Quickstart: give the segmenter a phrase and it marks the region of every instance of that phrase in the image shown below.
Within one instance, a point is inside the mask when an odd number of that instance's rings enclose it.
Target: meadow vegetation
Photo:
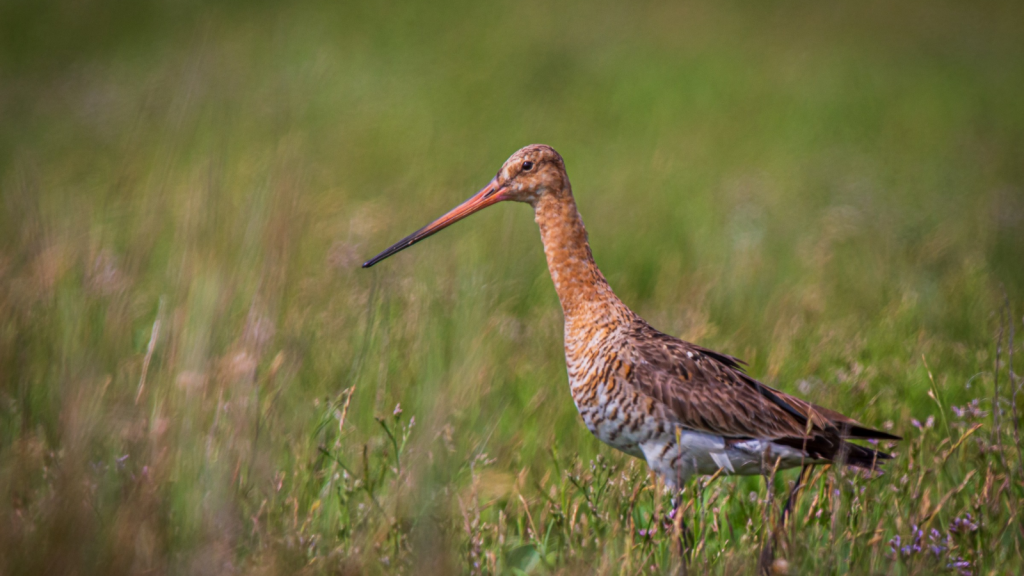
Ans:
[[[801,498],[792,524],[776,533],[775,574],[1021,574],[1024,484],[1018,394],[1024,362],[1024,13],[1017,2],[812,4],[566,2],[327,3],[14,0],[0,4],[0,574],[663,574],[677,571],[679,522],[645,464],[602,445],[585,430],[568,394],[561,338],[561,315],[529,210],[520,204],[494,207],[368,271],[358,264],[483,187],[508,155],[526,143],[550,143],[563,154],[598,263],[622,299],[660,330],[745,359],[752,376],[905,437],[881,476],[822,466]],[[753,574],[795,470],[762,477],[704,479],[687,486],[679,513],[695,536],[690,573]]]

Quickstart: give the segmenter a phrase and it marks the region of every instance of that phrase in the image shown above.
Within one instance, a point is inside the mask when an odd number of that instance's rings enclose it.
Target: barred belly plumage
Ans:
[[[637,395],[626,396],[619,394],[609,394],[606,385],[600,384],[595,387],[594,401],[588,402],[590,394],[573,394],[576,406],[587,428],[599,439],[607,444],[628,454],[639,457],[644,456],[638,444],[650,439],[655,433],[644,419],[635,414],[632,409],[639,399]]]
[[[665,425],[652,417],[656,409],[656,405],[622,379],[621,372],[629,368],[616,357],[614,349],[606,345],[616,341],[621,334],[604,323],[577,330],[573,330],[567,325],[567,335],[575,336],[566,340],[566,355],[570,387],[574,402],[587,428],[601,441],[632,456],[643,457],[641,445],[669,432]]]

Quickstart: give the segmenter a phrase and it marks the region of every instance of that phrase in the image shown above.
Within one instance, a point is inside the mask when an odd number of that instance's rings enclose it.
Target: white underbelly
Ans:
[[[787,446],[757,439],[726,444],[724,437],[700,432],[680,430],[678,437],[672,437],[653,439],[640,446],[651,469],[662,475],[669,484],[680,487],[694,474],[708,475],[718,473],[729,475],[761,475],[767,461],[770,468],[778,458],[780,469],[796,467],[809,462],[801,450]]]

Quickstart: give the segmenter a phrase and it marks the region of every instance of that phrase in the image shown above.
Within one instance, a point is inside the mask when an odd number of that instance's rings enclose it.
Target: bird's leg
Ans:
[[[762,472],[766,485],[766,493],[765,500],[762,510],[762,525],[765,532],[761,550],[758,561],[758,573],[769,575],[775,556],[775,530],[771,523],[771,513],[773,508],[774,494],[774,480],[782,458],[776,458],[774,462],[770,462],[770,451],[766,446],[762,461]]]
[[[671,500],[672,508],[670,515],[679,544],[680,566],[680,574],[684,575],[688,573],[688,557],[693,548],[694,543],[693,535],[683,517],[682,502],[682,498],[683,490],[681,488]]]
[[[795,483],[790,492],[782,512],[780,523],[781,527],[785,527],[793,511],[793,506],[800,492],[809,478],[814,464],[805,464],[802,468],[800,473]]]

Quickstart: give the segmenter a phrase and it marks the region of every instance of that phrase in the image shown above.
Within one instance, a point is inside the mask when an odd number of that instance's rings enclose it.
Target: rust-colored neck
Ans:
[[[603,307],[622,306],[594,261],[588,241],[588,237],[567,182],[561,191],[549,191],[534,202],[535,220],[539,226],[550,273],[562,307],[566,322],[571,323],[574,318],[591,314]]]

